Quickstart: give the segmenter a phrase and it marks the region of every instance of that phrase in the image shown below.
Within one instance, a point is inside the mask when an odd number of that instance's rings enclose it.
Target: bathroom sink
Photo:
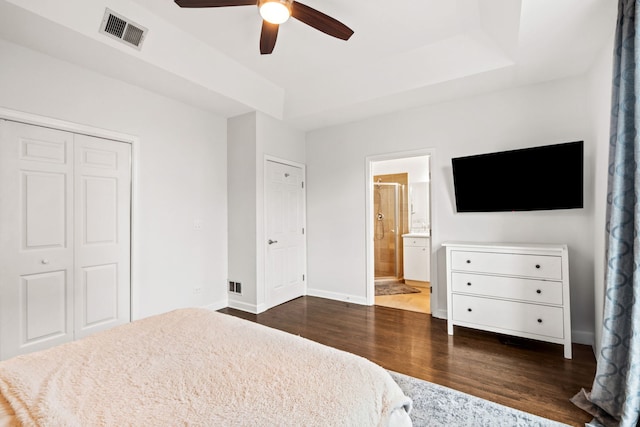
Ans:
[[[415,237],[413,238],[422,237],[428,237],[430,236],[430,232],[427,230],[428,231],[412,232],[405,234],[403,234],[402,237],[408,237],[410,238]]]

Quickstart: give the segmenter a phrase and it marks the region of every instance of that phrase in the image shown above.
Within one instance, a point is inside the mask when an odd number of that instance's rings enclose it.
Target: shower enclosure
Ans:
[[[402,234],[406,232],[406,222],[404,218],[406,214],[406,185],[398,182],[383,182],[384,176],[374,178],[374,239],[375,279],[402,279],[403,272]]]

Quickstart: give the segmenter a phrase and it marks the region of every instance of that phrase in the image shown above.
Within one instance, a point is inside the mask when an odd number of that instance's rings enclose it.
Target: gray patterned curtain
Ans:
[[[640,142],[638,132],[640,125],[640,51],[639,35],[637,29],[640,10],[640,0],[619,0],[614,56],[607,206],[607,258],[605,302],[601,349],[595,379],[590,393],[583,390],[572,399],[575,404],[593,414],[595,418],[589,425],[632,427],[640,426],[640,241],[638,234],[640,223],[640,208],[637,195],[640,191]]]

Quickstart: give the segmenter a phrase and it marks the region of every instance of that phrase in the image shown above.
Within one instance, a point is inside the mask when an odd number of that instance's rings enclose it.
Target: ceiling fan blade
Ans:
[[[260,42],[260,53],[264,55],[265,54],[271,54],[275,46],[277,38],[279,28],[279,24],[273,24],[263,20]]]
[[[331,36],[344,40],[348,40],[354,32],[344,24],[329,16],[317,10],[296,1],[294,1],[292,7],[292,16],[304,23],[314,28]]]
[[[216,7],[239,6],[253,5],[253,6],[257,5],[257,0],[175,0],[175,3],[179,6],[185,8],[195,8]]]

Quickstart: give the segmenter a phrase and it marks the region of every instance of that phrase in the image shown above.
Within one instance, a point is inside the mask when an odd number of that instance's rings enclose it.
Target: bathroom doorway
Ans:
[[[430,233],[431,226],[430,215],[430,155],[425,155],[409,156],[371,160],[369,164],[369,194],[368,219],[369,229],[367,246],[373,270],[369,276],[371,298],[369,300],[372,304],[425,313],[431,313],[431,283],[430,272],[431,256]]]

